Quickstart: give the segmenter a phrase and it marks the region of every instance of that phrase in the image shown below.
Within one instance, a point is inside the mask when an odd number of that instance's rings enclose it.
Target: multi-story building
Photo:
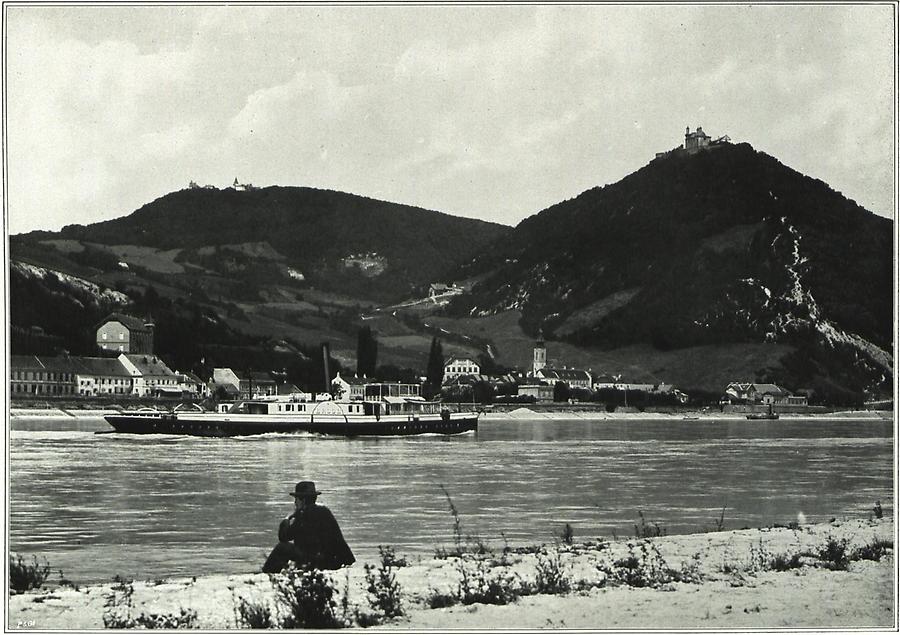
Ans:
[[[77,388],[79,396],[124,396],[131,395],[133,391],[133,377],[123,364],[118,358],[89,357],[74,358],[79,368],[76,374]]]
[[[100,350],[120,353],[153,354],[153,334],[154,326],[152,322],[127,315],[118,313],[113,313],[104,319],[97,328],[96,335],[96,344]]]
[[[181,396],[181,392],[176,375],[162,360],[153,355],[123,354],[117,357],[132,378],[132,394],[139,396]]]
[[[571,388],[582,388],[590,390],[592,387],[592,378],[591,373],[585,370],[563,368],[563,369],[544,367],[535,373],[535,378],[544,380],[553,385],[557,383],[565,383]]]
[[[446,382],[462,375],[480,375],[480,365],[475,361],[469,358],[457,357],[451,357],[444,362],[444,381]]]
[[[68,356],[46,357],[12,355],[10,359],[10,391],[11,397],[38,396],[64,396],[77,395],[77,385],[76,375],[78,367],[75,361]]]

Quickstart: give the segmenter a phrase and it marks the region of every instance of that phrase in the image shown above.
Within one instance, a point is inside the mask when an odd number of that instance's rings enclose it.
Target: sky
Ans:
[[[823,181],[873,212],[894,217],[895,71],[892,5],[768,5],[276,6],[6,6],[7,221],[9,234],[119,218],[191,181],[225,188],[236,178],[243,183],[327,188],[510,225],[587,189],[617,181],[683,141],[685,126],[749,143],[795,169]]]

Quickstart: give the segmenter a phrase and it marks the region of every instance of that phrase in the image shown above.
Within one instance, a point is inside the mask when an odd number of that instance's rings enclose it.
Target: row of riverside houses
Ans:
[[[12,355],[10,359],[10,392],[13,399],[31,397],[94,397],[121,398],[142,397],[192,399],[204,399],[213,395],[226,399],[248,399],[252,397],[301,393],[300,389],[292,384],[277,380],[274,376],[281,373],[253,372],[236,372],[229,368],[213,368],[213,377],[207,383],[191,372],[172,371],[161,359],[154,355],[121,353],[118,357],[88,357],[63,355],[55,357]]]
[[[70,356],[45,357],[16,355],[10,356],[10,394],[12,398],[68,396],[77,397],[166,397],[208,397],[207,385],[192,373],[172,371],[162,360],[153,355],[121,353],[117,358]]]
[[[638,383],[624,380],[621,375],[594,374],[589,370],[564,367],[560,368],[548,366],[546,344],[540,335],[533,350],[533,362],[531,372],[524,375],[496,377],[480,375],[480,365],[474,360],[464,357],[449,357],[444,364],[444,385],[450,385],[483,381],[496,385],[504,384],[515,385],[517,394],[533,396],[539,401],[549,401],[553,399],[553,387],[558,383],[565,383],[571,388],[597,391],[607,389],[619,391],[636,391],[660,394],[671,394],[679,403],[687,403],[688,396],[670,383]],[[720,403],[724,405],[735,404],[797,406],[807,406],[812,391],[802,390],[795,394],[775,384],[769,383],[733,382],[726,387]]]

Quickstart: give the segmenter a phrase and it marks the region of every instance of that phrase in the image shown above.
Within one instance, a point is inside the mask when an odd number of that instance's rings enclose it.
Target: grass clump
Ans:
[[[559,551],[555,551],[551,553],[537,553],[537,568],[534,591],[539,594],[561,594],[568,593],[571,589],[572,585],[570,580],[563,568]]]
[[[850,556],[850,560],[861,560],[880,561],[888,552],[893,550],[894,544],[892,540],[886,539],[874,538],[872,542],[857,548],[853,550]]]
[[[109,593],[105,595],[103,622],[106,629],[129,629],[133,628],[156,629],[186,629],[197,628],[197,611],[181,608],[177,614],[167,613],[140,613],[137,617],[133,615],[133,600],[134,590],[132,581],[116,576]]]
[[[21,555],[14,556],[10,553],[9,558],[9,582],[10,588],[17,592],[23,592],[28,590],[40,588],[50,575],[51,571],[49,564],[46,560],[41,564],[38,560],[37,556],[32,556],[32,563],[29,565]]]
[[[261,629],[271,629],[279,627],[277,621],[270,606],[266,603],[256,602],[243,597],[234,597],[235,624],[238,628]]]
[[[605,575],[608,584],[623,585],[640,588],[659,588],[674,582],[699,583],[702,579],[699,566],[699,554],[695,554],[690,562],[682,564],[680,570],[670,567],[659,551],[658,547],[649,540],[645,540],[636,544],[628,543],[628,555],[614,561],[611,566],[601,563],[600,568]]]
[[[800,553],[795,553],[791,554],[785,553],[773,555],[769,560],[768,565],[768,569],[780,572],[802,568],[803,564]]]
[[[572,545],[574,537],[574,531],[572,527],[569,523],[566,523],[561,533],[560,537],[563,543],[567,545]]]
[[[455,567],[460,580],[456,588],[449,591],[432,591],[426,601],[431,608],[440,608],[460,604],[470,605],[476,603],[503,605],[513,602],[527,590],[518,576],[507,571],[509,549],[505,547],[499,558],[487,544],[476,536],[463,536],[459,514],[447,490],[441,485],[441,489],[446,497],[453,520],[453,537],[454,547],[452,551],[442,550],[437,552],[438,556],[455,559]]]
[[[645,539],[666,536],[666,529],[657,522],[647,522],[642,511],[638,511],[640,519],[640,525],[636,524],[634,525],[635,537],[639,539]]]

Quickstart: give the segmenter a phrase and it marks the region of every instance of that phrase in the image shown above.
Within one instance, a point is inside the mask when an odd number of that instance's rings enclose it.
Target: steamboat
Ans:
[[[196,406],[164,410],[145,408],[104,416],[115,432],[141,434],[170,434],[215,437],[242,436],[272,433],[309,433],[346,436],[386,436],[428,434],[452,435],[477,430],[479,411],[453,410],[441,402],[428,401],[419,395],[419,386],[415,384],[377,383],[366,385],[364,396],[337,401],[328,395],[323,398],[304,393],[282,396],[260,396],[229,404],[220,404],[216,411],[208,411]]]

